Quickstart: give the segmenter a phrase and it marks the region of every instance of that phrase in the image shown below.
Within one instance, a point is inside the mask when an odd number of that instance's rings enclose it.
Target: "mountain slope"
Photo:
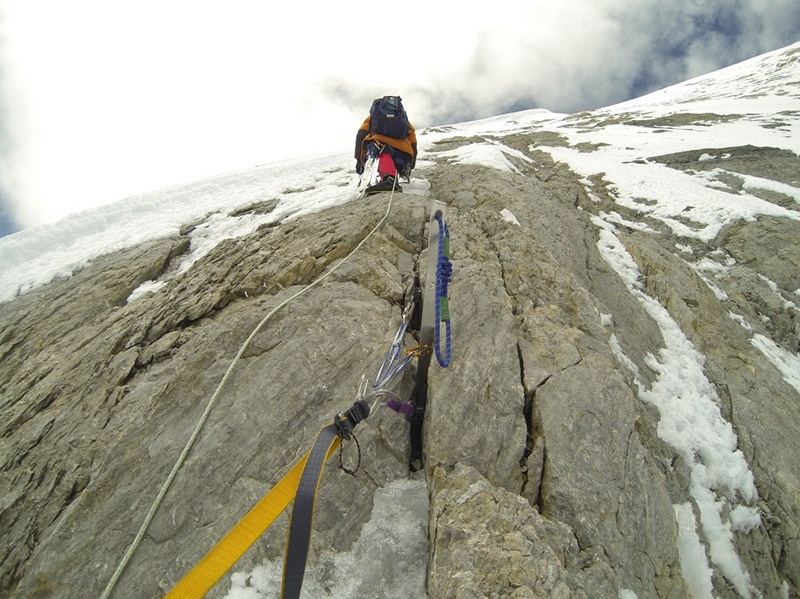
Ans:
[[[383,406],[358,429],[363,468],[354,479],[329,467],[320,489],[306,596],[426,596],[460,596],[567,597],[784,597],[800,590],[800,489],[798,321],[800,241],[800,44],[630,102],[575,116],[532,111],[421,132],[417,178],[393,201],[387,222],[323,284],[284,307],[253,339],[112,596],[156,597],[170,588],[249,509],[308,448],[317,429],[354,400],[361,377],[378,371],[416,280],[425,281],[426,229],[431,198],[445,203],[452,239],[453,361],[448,369],[432,366],[424,438],[424,480],[407,477],[408,423]],[[4,303],[0,305],[3,523],[8,539],[0,563],[1,588],[13,597],[100,595],[139,527],[153,500],[238,349],[266,313],[334,267],[365,238],[387,209],[388,197],[353,202],[354,183],[347,154],[265,167],[152,194],[2,240]],[[230,597],[276,596],[286,523],[283,517],[237,565]],[[413,387],[413,365],[392,389],[405,400]],[[209,596],[225,596],[231,581],[223,580]]]

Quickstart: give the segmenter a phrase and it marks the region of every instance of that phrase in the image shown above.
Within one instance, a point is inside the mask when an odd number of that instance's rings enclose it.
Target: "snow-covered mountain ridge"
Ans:
[[[321,423],[351,402],[361,376],[379,365],[423,261],[429,200],[445,201],[453,240],[453,364],[431,372],[424,479],[407,477],[407,422],[383,408],[363,425],[364,476],[346,478],[331,468],[322,486],[306,596],[725,597],[787,597],[799,592],[800,391],[797,306],[800,297],[800,44],[623,104],[571,116],[536,110],[422,131],[416,176],[394,200],[388,224],[327,283],[290,307],[258,336],[113,596],[154,597],[174,584],[304,450]],[[9,535],[0,584],[13,597],[100,594],[204,405],[242,341],[268,309],[339,262],[385,211],[387,198],[354,201],[355,179],[350,151],[260,167],[137,197],[0,239],[0,376],[4,505],[0,517]],[[238,599],[277,595],[283,531],[279,522],[210,595]],[[394,391],[405,399],[412,381],[408,375]]]

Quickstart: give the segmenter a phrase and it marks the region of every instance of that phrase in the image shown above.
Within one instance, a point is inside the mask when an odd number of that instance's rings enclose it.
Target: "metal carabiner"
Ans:
[[[410,320],[415,304],[413,297],[406,305],[403,311],[403,322]]]

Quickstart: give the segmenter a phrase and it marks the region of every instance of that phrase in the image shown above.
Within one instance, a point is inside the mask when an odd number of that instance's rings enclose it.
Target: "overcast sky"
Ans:
[[[800,40],[800,2],[796,0],[495,0],[479,3],[410,0],[385,4],[361,1],[268,3],[263,0],[68,0],[0,0],[0,235],[55,220],[76,211],[175,184],[294,157],[352,149],[355,133],[375,96],[400,94],[416,128],[538,107],[569,113],[608,105],[696,76]]]

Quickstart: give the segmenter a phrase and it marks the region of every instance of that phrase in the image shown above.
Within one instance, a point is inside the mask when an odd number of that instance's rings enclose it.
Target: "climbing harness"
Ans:
[[[375,144],[380,143],[376,140],[367,146],[366,158],[364,162],[364,167],[360,177],[357,192],[357,199],[361,199],[365,196],[367,188],[369,187],[377,172],[380,151],[383,147],[379,147]]]
[[[364,163],[359,179],[357,199],[361,199],[365,196],[383,192],[403,192],[398,182],[400,177],[405,178],[406,182],[410,182],[410,168],[407,164],[399,169],[395,169],[395,173],[391,178],[391,188],[386,180],[381,180],[380,167],[382,157],[390,157],[391,161],[395,161],[392,146],[375,139],[367,144]]]
[[[427,371],[430,363],[434,333],[431,312],[424,303],[419,347],[407,351],[405,357],[400,361],[401,343],[414,309],[414,302],[410,301],[403,311],[403,320],[372,386],[373,391],[367,395],[368,381],[363,376],[354,405],[345,412],[336,415],[333,422],[320,429],[312,448],[240,522],[166,595],[166,599],[198,599],[206,594],[261,535],[294,498],[290,519],[280,599],[299,599],[303,581],[312,531],[315,501],[325,464],[336,449],[340,449],[339,465],[346,473],[354,475],[361,465],[361,450],[353,431],[360,422],[367,418],[378,402],[387,397],[386,405],[408,416],[412,424],[412,445],[414,424],[424,414],[425,395],[416,395],[416,404],[403,404],[395,394],[385,388],[415,356],[419,358],[417,388],[420,383],[420,372],[424,371],[425,391],[427,391]],[[438,255],[429,251],[428,273],[435,272],[435,301],[436,319],[444,318],[440,304],[446,297],[452,267],[449,263],[447,243],[434,239],[432,231],[428,247],[439,247]],[[358,452],[358,462],[353,470],[344,467],[341,452],[341,442],[353,439]],[[237,356],[237,361],[256,333],[275,312],[299,295],[301,291],[278,306],[257,326]],[[443,203],[435,202],[440,208],[433,213],[440,226],[438,237],[448,236],[443,220]],[[391,204],[391,197],[386,215],[342,263],[355,253],[387,218]],[[450,346],[449,313],[447,321],[446,361],[449,365]],[[207,413],[232,368],[232,364],[210,402]],[[307,290],[332,273],[334,269],[302,291]]]

